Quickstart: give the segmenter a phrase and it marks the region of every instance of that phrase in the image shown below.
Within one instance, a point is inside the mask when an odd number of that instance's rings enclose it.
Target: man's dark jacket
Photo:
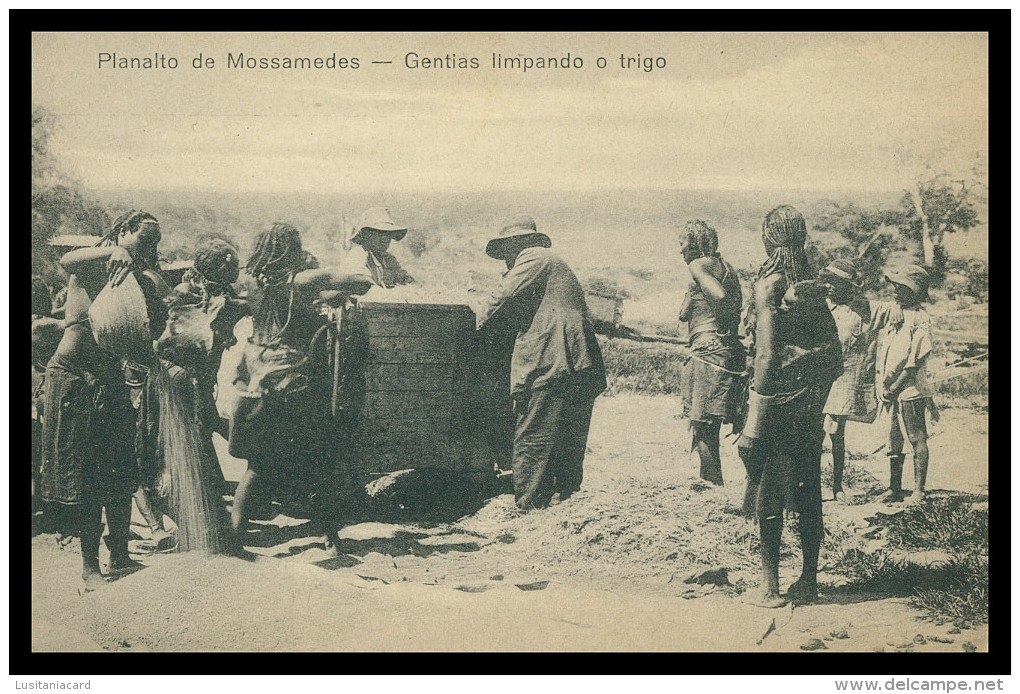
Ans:
[[[588,313],[583,289],[574,273],[556,254],[544,247],[529,247],[520,252],[513,268],[506,272],[498,288],[476,316],[479,329],[490,323],[499,323],[517,331],[511,366],[511,393],[516,396],[524,395],[531,390],[559,384],[582,385],[592,398],[606,389],[605,369],[602,355]]]

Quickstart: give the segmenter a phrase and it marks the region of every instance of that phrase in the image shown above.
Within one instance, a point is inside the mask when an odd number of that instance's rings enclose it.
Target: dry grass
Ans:
[[[845,577],[847,584],[840,588],[841,592],[864,593],[870,592],[909,596],[912,604],[923,612],[927,618],[938,623],[952,622],[958,626],[967,627],[988,622],[988,554],[987,511],[976,507],[968,498],[958,496],[933,499],[895,515],[880,517],[886,528],[887,547],[870,552],[860,535],[840,529],[827,536],[824,548],[829,561],[828,571]],[[933,552],[944,553],[945,560],[929,563],[915,560],[916,552]]]
[[[988,553],[988,515],[986,510],[977,508],[965,496],[931,498],[925,503],[907,510],[888,520],[888,536],[890,545],[914,551],[939,550],[956,553]]]
[[[988,389],[989,373],[988,369],[982,369],[937,382],[935,388],[935,400],[937,405],[942,408],[951,407],[975,409],[987,412],[988,408]]]
[[[848,489],[863,492],[869,492],[883,488],[882,482],[864,468],[854,463],[852,459],[845,462],[843,480],[843,486]],[[831,489],[833,481],[833,467],[830,457],[824,456],[821,471],[821,481],[823,489]]]
[[[564,574],[596,584],[618,585],[621,580],[633,587],[676,584],[679,592],[684,591],[682,579],[689,574],[717,568],[727,568],[733,584],[725,589],[738,594],[747,587],[741,576],[758,576],[760,551],[757,523],[744,517],[739,508],[741,493],[740,485],[717,487],[680,473],[661,479],[619,477],[606,486],[585,487],[568,501],[536,513],[519,513],[508,496],[494,498],[476,514],[457,523],[458,530],[481,533],[497,542],[501,562],[512,556],[526,565],[540,566],[544,572]],[[782,539],[781,556],[783,571],[792,573],[801,560],[794,516],[790,516]]]
[[[599,339],[606,365],[608,385],[606,395],[610,396],[625,392],[649,395],[678,395],[680,391],[680,377],[686,360],[685,351],[682,347],[661,343],[642,343],[621,339]]]

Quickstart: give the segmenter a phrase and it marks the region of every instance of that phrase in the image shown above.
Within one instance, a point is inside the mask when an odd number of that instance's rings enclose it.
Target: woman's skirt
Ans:
[[[746,370],[746,353],[743,346],[734,335],[720,335],[714,332],[704,332],[693,336],[691,346],[691,355],[681,374],[682,415],[692,421],[729,423],[735,421],[740,409]]]
[[[73,370],[62,363],[51,360],[47,368],[42,440],[41,488],[45,501],[76,505],[86,500],[104,500],[113,496],[130,495],[138,486],[138,474],[134,453],[135,412],[131,404],[128,390],[122,379],[102,378],[88,372]]]
[[[748,474],[748,493],[745,497],[744,511],[749,515],[756,513],[778,514],[785,510],[800,513],[807,511],[821,511],[821,498],[820,475],[822,444],[824,438],[822,409],[827,391],[826,387],[810,386],[795,394],[780,394],[771,406],[755,459],[745,463]]]

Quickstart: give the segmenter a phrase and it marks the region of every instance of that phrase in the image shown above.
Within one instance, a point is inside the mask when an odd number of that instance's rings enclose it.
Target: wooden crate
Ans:
[[[359,303],[355,319],[359,328],[367,337],[367,361],[364,368],[366,391],[355,435],[358,466],[363,474],[379,474],[406,468],[439,468],[483,477],[491,474],[495,466],[508,469],[513,430],[511,404],[508,393],[510,344],[498,343],[475,332],[475,315],[468,306],[456,305],[364,302]]]

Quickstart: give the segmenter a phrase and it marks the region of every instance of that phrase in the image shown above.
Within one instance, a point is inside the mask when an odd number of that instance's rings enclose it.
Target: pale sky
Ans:
[[[374,190],[584,189],[610,187],[703,188],[899,189],[910,161],[936,160],[948,168],[965,168],[978,156],[987,156],[987,40],[984,34],[454,34],[35,34],[33,38],[33,102],[57,112],[60,128],[52,147],[70,172],[91,188],[334,192]],[[359,69],[257,70],[227,68],[227,53],[258,57],[358,57]],[[493,52],[508,56],[583,58],[583,69],[493,70]],[[173,56],[180,62],[176,70],[98,68],[100,52],[124,57]],[[404,55],[413,51],[424,57],[476,57],[480,69],[407,68]],[[620,54],[665,58],[665,69],[620,68]],[[217,61],[215,69],[192,69],[192,59],[200,53]],[[606,69],[595,67],[598,55],[608,58]]]

